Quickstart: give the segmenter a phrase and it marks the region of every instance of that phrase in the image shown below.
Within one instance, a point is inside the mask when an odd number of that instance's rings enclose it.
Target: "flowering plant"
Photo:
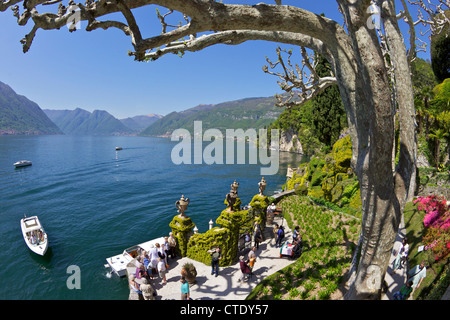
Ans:
[[[436,262],[437,261],[444,258],[449,255],[450,251],[450,209],[445,198],[436,197],[435,195],[424,197],[419,197],[413,202],[416,204],[419,211],[425,211],[425,215],[423,221],[425,227],[425,231],[422,240],[425,246],[424,250],[430,250],[434,253]]]

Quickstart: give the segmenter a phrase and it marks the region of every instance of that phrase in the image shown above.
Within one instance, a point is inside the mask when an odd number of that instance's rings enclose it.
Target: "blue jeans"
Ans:
[[[281,245],[283,238],[279,237],[277,237],[276,244],[275,245],[276,249],[279,245],[280,247],[283,245]]]
[[[217,277],[218,273],[219,265],[219,261],[211,261],[211,268],[212,266],[211,274],[214,274],[215,273]]]

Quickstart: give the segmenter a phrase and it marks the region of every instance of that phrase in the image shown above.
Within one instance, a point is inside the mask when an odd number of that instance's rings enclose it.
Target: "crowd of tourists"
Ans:
[[[176,258],[176,240],[171,232],[169,235],[164,237],[164,242],[162,243],[150,244],[150,252],[144,251],[135,259],[136,267],[136,272],[128,275],[129,284],[130,288],[138,294],[141,299],[148,300],[155,300],[156,292],[150,281],[152,280],[156,281],[159,279],[164,286],[167,282],[166,275],[169,269],[168,258],[172,259]]]
[[[176,249],[177,243],[172,231],[168,236],[164,237],[164,242],[151,245],[150,251],[144,251],[135,259],[136,269],[134,273],[129,273],[128,277],[130,289],[137,293],[140,299],[149,300],[154,300],[156,296],[155,285],[158,283],[164,286],[167,282],[166,274],[169,269],[169,259],[176,259]],[[238,281],[241,284],[251,279],[256,263],[260,243],[264,241],[264,235],[258,222],[255,222],[252,229],[251,235],[247,234],[246,242],[248,241],[251,245],[248,254],[243,254],[239,257],[240,263],[241,276]],[[220,248],[215,247],[207,251],[211,257],[211,275],[219,276],[219,264],[223,257]],[[277,248],[281,248],[286,239],[284,227],[275,223],[273,229],[273,244]],[[190,299],[190,294],[189,285],[184,276],[180,275],[181,300]],[[301,238],[299,228],[295,227],[292,241],[286,242],[299,247],[301,246]],[[269,206],[268,210],[274,210],[275,206]]]
[[[156,296],[156,291],[152,285],[156,281],[160,281],[162,285],[167,284],[166,274],[169,269],[169,259],[175,259],[177,242],[172,233],[164,237],[164,242],[152,245],[149,252],[145,251],[135,259],[136,263],[136,272],[129,274],[129,287],[138,294],[140,299],[149,300],[154,300]],[[241,254],[239,258],[239,264],[241,275],[238,281],[240,285],[252,278],[257,260],[257,254],[260,243],[264,241],[264,234],[259,223],[255,222],[252,231],[252,235],[246,234],[245,242],[251,243],[251,248],[247,255]],[[290,258],[297,258],[301,255],[302,247],[302,238],[299,226],[295,227],[292,233],[292,240],[286,241],[284,226],[273,223],[272,245],[276,248],[280,248],[280,259],[286,251]],[[393,299],[398,300],[406,300],[411,296],[415,289],[419,287],[426,276],[426,269],[425,260],[406,273],[407,278],[398,291],[394,292]],[[403,268],[407,268],[409,249],[409,245],[405,236],[399,248],[393,251],[395,257],[392,267],[391,276],[399,270]],[[219,264],[222,257],[221,249],[216,247],[207,251],[211,256],[211,275],[219,276]],[[181,300],[190,300],[190,289],[189,284],[183,275],[180,275],[180,281]],[[269,206],[268,210],[274,210],[275,207]]]

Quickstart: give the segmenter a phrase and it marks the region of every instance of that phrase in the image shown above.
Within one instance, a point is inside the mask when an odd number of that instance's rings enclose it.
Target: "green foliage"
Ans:
[[[417,57],[411,64],[411,71],[412,77],[411,77],[414,95],[420,94],[425,88],[433,88],[437,83],[431,66],[428,62],[423,59]]]
[[[317,156],[312,158],[310,162],[301,166],[286,183],[286,190],[290,190],[295,189],[297,194],[301,195],[306,193],[310,197],[333,209],[353,215],[360,216],[361,206],[359,183],[358,179],[352,172],[350,167],[352,154],[352,148],[350,136],[346,136],[337,141],[333,146],[331,152],[323,156]]]
[[[418,210],[418,204],[414,204],[413,202],[410,202],[405,205],[404,216],[407,240],[410,246],[409,261],[409,265],[413,267],[419,264],[423,260],[427,261],[427,275],[420,287],[415,290],[413,298],[417,300],[440,300],[445,291],[448,287],[450,283],[450,258],[436,261],[433,255],[429,255],[428,250],[418,251],[418,248],[424,244],[422,241],[426,230],[423,222],[426,212]]]
[[[190,238],[189,243],[187,248],[187,252],[186,256],[192,259],[203,263],[207,265],[211,264],[211,254],[207,252],[208,250],[219,247],[221,251],[223,257],[219,264],[222,266],[231,264],[230,258],[231,258],[232,251],[228,241],[231,237],[231,231],[226,228],[222,228],[216,227],[211,229],[204,233],[199,233],[195,234]]]
[[[237,199],[238,206],[235,206],[236,211],[223,210],[221,214],[215,221],[220,227],[213,228],[204,233],[198,233],[191,236],[186,246],[186,256],[192,259],[209,265],[211,261],[210,255],[207,251],[213,248],[220,247],[223,258],[220,262],[220,266],[227,266],[235,262],[237,258],[239,236],[247,231],[251,233],[254,222],[258,221],[262,227],[265,225],[266,217],[266,211],[269,204],[267,196],[261,196],[258,194],[253,197],[250,203],[252,210],[237,210],[241,203],[241,199]],[[178,229],[171,228],[174,233]],[[191,224],[191,229],[194,227]]]
[[[249,128],[257,129],[267,127],[280,115],[281,111],[275,104],[275,98],[271,97],[263,98],[249,98],[212,105],[202,105],[180,112],[173,112],[152,124],[146,129],[142,131],[140,135],[147,136],[163,135],[168,132],[170,133],[179,128],[187,129],[193,135],[193,129],[194,121],[202,121],[203,131],[212,128],[219,129],[225,135],[225,129],[241,129],[245,130]]]
[[[350,265],[352,256],[358,240],[360,223],[358,219],[346,216],[326,209],[311,202],[307,197],[294,195],[283,199],[279,203],[285,214],[289,227],[299,226],[303,242],[302,255],[293,264],[266,278],[248,295],[247,300],[260,299],[296,299],[309,300],[321,299],[325,300],[330,299],[342,283],[346,272]]]
[[[169,227],[173,230],[172,231],[177,242],[177,250],[181,256],[186,256],[187,250],[188,245],[187,240],[189,236],[192,232],[192,230],[195,226],[190,217],[181,217],[178,215],[173,218],[173,220],[169,223]]]
[[[62,134],[61,130],[50,120],[37,104],[31,101],[25,97],[17,94],[7,85],[1,82],[0,83],[0,135],[4,132],[8,134]]]
[[[450,110],[450,78],[447,78],[441,83],[434,87],[433,91],[434,95],[433,99],[432,104],[437,113],[448,111]]]
[[[445,25],[440,33],[431,37],[430,51],[432,67],[435,75],[438,81],[441,82],[445,79],[450,77],[450,29],[448,25]],[[447,20],[450,16],[450,10],[446,10],[445,13]]]
[[[333,145],[338,139],[341,132],[346,126],[347,121],[344,106],[340,96],[339,90],[337,85],[333,85],[319,94],[311,101],[312,105],[311,120],[313,134],[318,138],[318,140],[328,146]],[[319,76],[323,77],[331,75],[330,71],[331,69],[330,65],[323,56],[318,55],[318,63],[316,70]]]
[[[308,155],[314,154],[324,147],[330,147],[338,138],[341,132],[346,126],[347,121],[345,112],[338,88],[336,85],[328,88],[311,100],[300,106],[295,106],[285,110],[272,125],[268,129],[292,130],[297,133],[303,149],[303,152]],[[330,64],[321,56],[316,56],[319,62],[316,68],[316,72],[321,76],[326,76],[330,75]]]
[[[295,188],[295,193],[298,195],[303,196],[301,195],[306,196],[308,193],[308,189],[306,185],[300,185]]]

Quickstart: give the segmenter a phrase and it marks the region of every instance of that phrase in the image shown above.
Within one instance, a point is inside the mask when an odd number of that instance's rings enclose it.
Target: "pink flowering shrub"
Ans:
[[[425,231],[422,240],[425,246],[425,250],[430,250],[434,253],[436,261],[444,258],[449,255],[450,251],[450,210],[446,200],[432,195],[433,196],[419,197],[413,202],[416,204],[419,211],[425,211],[425,216],[423,220]]]

